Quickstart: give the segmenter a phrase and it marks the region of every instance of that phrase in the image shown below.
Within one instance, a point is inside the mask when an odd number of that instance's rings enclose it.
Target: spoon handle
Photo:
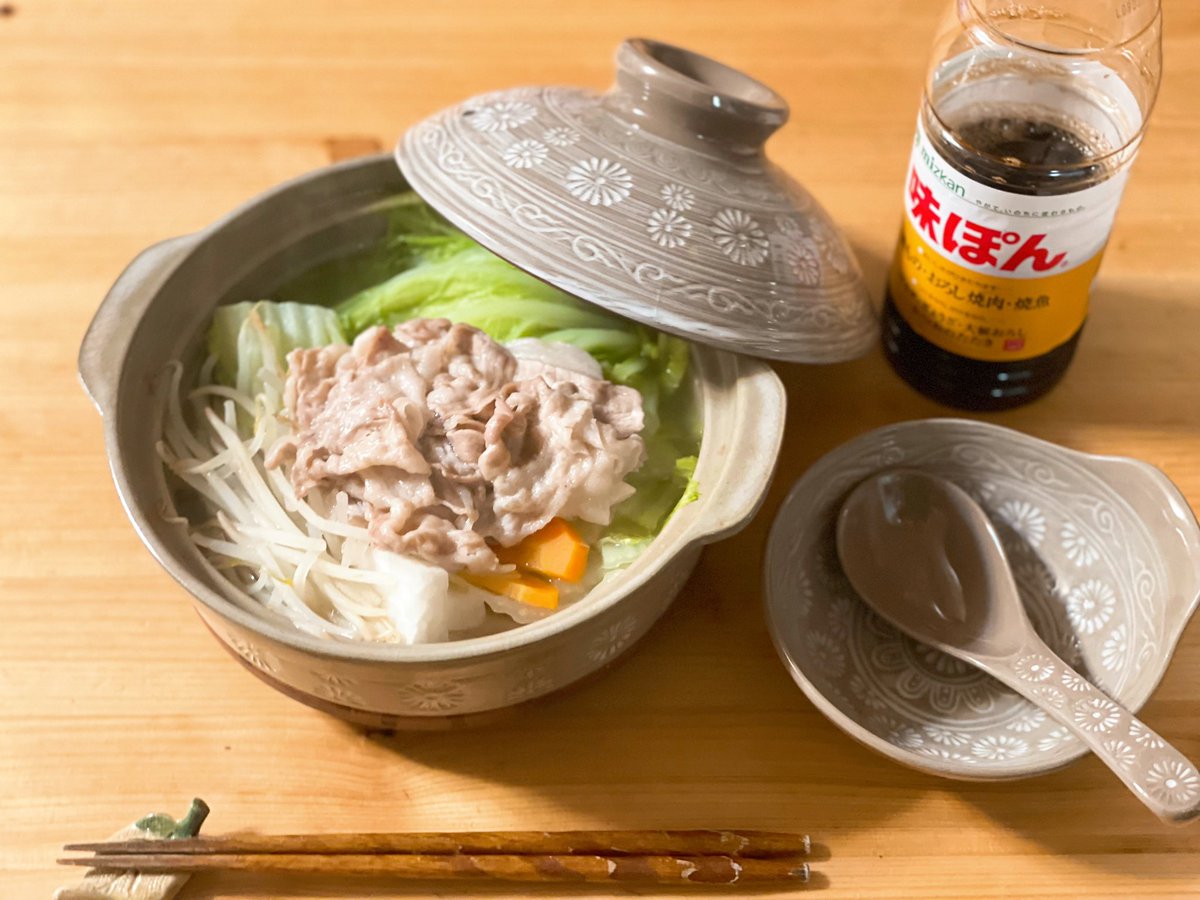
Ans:
[[[1159,735],[1069,666],[1038,639],[1025,644],[1020,651],[1006,658],[989,661],[988,671],[1070,729],[1133,791],[1144,804],[1164,820],[1181,823],[1200,815],[1200,774],[1191,762]]]

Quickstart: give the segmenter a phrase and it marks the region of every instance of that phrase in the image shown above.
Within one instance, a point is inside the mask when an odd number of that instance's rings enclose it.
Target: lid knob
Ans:
[[[605,106],[642,129],[677,142],[703,146],[719,152],[743,155],[760,154],[767,138],[788,120],[788,103],[774,90],[743,73],[703,55],[665,43],[633,37],[622,42],[616,53],[616,84],[605,98]]]

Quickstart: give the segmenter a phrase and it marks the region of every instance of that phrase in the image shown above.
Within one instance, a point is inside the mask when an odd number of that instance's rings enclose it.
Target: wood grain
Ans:
[[[212,804],[209,834],[249,829],[269,832],[743,827],[810,831],[828,852],[815,866],[829,897],[1200,897],[1200,831],[1161,826],[1093,759],[1042,779],[1006,784],[956,784],[903,769],[854,744],[806,701],[776,660],[763,623],[758,573],[766,531],[785,489],[819,456],[864,429],[947,412],[902,386],[878,354],[833,367],[780,366],[790,393],[790,425],[774,491],[745,533],[710,549],[679,602],[636,652],[605,677],[481,732],[392,736],[364,733],[282,698],[229,661],[129,529],[108,478],[98,419],[78,386],[73,358],[97,302],[128,259],[149,243],[201,227],[257,191],[335,158],[391,144],[416,119],[476,91],[523,83],[608,84],[613,47],[629,33],[664,37],[749,69],[793,102],[793,122],[771,144],[775,158],[803,179],[845,227],[874,286],[880,286],[899,223],[901,185],[923,68],[942,0],[572,2],[217,0],[189,3],[113,0],[14,0],[0,24],[0,575],[0,897],[45,898],[65,877],[52,863],[63,842],[102,837],[150,809],[180,813],[195,794]],[[1166,81],[1096,288],[1094,312],[1070,376],[1050,397],[1028,408],[987,418],[1081,449],[1138,456],[1163,468],[1195,504],[1200,503],[1200,105],[1200,3],[1167,0]],[[241,875],[197,875],[185,898],[463,896],[454,889]],[[1194,758],[1200,757],[1200,626],[1192,625],[1144,718]],[[562,889],[480,888],[478,895],[562,897]],[[628,896],[600,886],[587,897]]]

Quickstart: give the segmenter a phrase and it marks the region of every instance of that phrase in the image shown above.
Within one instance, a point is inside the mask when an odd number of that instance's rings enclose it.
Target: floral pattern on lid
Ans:
[[[397,146],[397,160],[411,186],[455,224],[501,256],[562,289],[637,321],[734,351],[805,362],[835,362],[862,354],[875,342],[877,322],[856,262],[833,222],[807,191],[768,161],[761,149],[766,137],[786,119],[786,105],[772,91],[736,71],[679,48],[632,39],[619,47],[617,86],[606,96],[571,88],[520,88],[476,97],[415,125]]]

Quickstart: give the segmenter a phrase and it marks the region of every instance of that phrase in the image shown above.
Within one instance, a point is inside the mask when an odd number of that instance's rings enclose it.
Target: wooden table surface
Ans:
[[[197,229],[256,192],[333,159],[388,147],[403,129],[432,111],[486,88],[544,81],[605,87],[619,38],[643,33],[693,47],[751,71],[791,100],[794,120],[771,144],[774,157],[805,181],[847,230],[874,289],[880,287],[899,223],[901,187],[921,80],[941,0],[637,2],[399,2],[7,0],[0,15],[0,898],[43,898],[68,877],[52,865],[62,842],[101,836],[152,808],[180,813],[194,794],[212,804],[209,831],[544,829],[713,825],[806,830],[829,849],[817,884],[832,897],[1200,897],[1200,831],[1161,826],[1092,758],[1048,777],[1008,784],[957,784],[907,770],[855,744],[812,707],[776,660],[762,617],[759,569],[766,532],[785,489],[819,456],[860,432],[890,422],[947,413],[898,382],[878,352],[836,367],[780,367],[790,392],[789,429],[772,496],[746,532],[710,549],[672,610],[632,655],[608,674],[494,728],[468,733],[387,736],[362,732],[279,696],[232,663],[129,528],[107,473],[99,419],[77,384],[74,354],[94,308],[125,263],[148,243]],[[987,418],[1083,450],[1132,455],[1161,466],[1200,507],[1200,3],[1165,0],[1167,77],[1095,291],[1094,312],[1072,372],[1051,396],[1025,409]],[[1193,624],[1144,716],[1195,759],[1200,753],[1200,625]],[[186,898],[432,896],[436,889],[205,875],[187,887]],[[470,888],[483,895],[524,896],[524,890]],[[450,884],[438,896],[463,896],[467,888]],[[626,896],[603,888],[583,896]]]

